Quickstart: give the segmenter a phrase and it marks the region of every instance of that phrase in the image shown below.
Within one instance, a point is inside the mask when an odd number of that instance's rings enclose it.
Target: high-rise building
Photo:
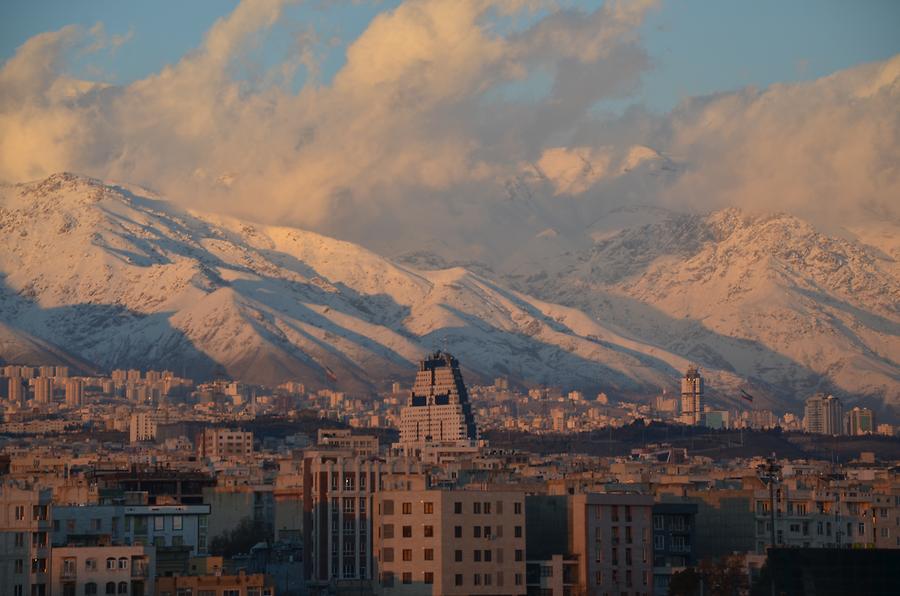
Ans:
[[[65,397],[66,405],[70,407],[80,407],[83,403],[83,382],[81,379],[73,378],[67,378],[65,386]]]
[[[827,395],[820,393],[806,399],[805,406],[803,427],[806,432],[819,434],[834,435],[841,435],[843,431],[843,423],[842,406],[840,400],[832,395]]]
[[[394,447],[408,454],[420,452],[426,445],[470,443],[478,440],[478,433],[468,396],[457,359],[449,354],[438,351],[421,361],[407,406],[401,410],[400,441]]]
[[[44,378],[50,378],[55,376],[55,366],[45,366],[47,365],[39,367],[39,377]]]
[[[36,403],[41,404],[47,404],[52,401],[53,389],[53,382],[52,378],[42,376],[34,380],[34,398]]]
[[[847,435],[855,435],[874,434],[876,430],[875,419],[873,410],[866,408],[855,407],[846,414],[845,429]]]
[[[688,424],[700,424],[703,410],[703,380],[698,368],[694,366],[690,366],[681,381],[681,407],[682,415],[681,420]]]
[[[8,378],[8,398],[10,403],[21,405],[25,404],[27,392],[27,387],[23,378],[17,376]]]
[[[132,414],[130,421],[130,442],[135,443],[145,441],[152,441],[156,439],[157,433],[157,415],[153,413],[142,412]]]
[[[69,374],[69,366],[55,366],[55,372],[54,376],[58,378],[68,378]]]

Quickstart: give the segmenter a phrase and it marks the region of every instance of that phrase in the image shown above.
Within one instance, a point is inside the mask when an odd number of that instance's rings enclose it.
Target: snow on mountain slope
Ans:
[[[270,383],[299,378],[313,387],[331,384],[332,373],[343,390],[366,391],[380,381],[407,377],[421,354],[438,345],[459,355],[475,379],[507,373],[526,382],[637,393],[671,384],[686,361],[654,346],[620,336],[573,309],[531,299],[462,268],[424,272],[396,264],[358,246],[297,229],[254,225],[228,218],[183,211],[149,193],[68,174],[57,174],[44,181],[0,188],[0,319],[10,326],[61,346],[102,367],[163,367],[203,379],[221,369],[245,381]]]
[[[660,221],[596,235],[593,248],[570,258],[566,267],[541,279],[507,276],[513,285],[531,294],[582,309],[618,330],[714,369],[725,370],[764,387],[787,403],[797,402],[818,389],[835,391],[850,398],[900,407],[900,271],[897,260],[886,252],[858,242],[821,233],[802,220],[788,215],[752,215],[730,208],[705,217],[674,214]]]

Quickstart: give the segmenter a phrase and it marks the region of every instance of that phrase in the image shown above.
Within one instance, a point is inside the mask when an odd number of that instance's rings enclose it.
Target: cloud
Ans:
[[[593,111],[599,101],[629,97],[650,65],[638,31],[654,1],[609,1],[589,12],[537,0],[408,0],[376,17],[347,50],[345,64],[327,85],[318,80],[314,30],[298,34],[296,53],[265,72],[241,77],[242,60],[280,20],[286,0],[243,0],[233,12],[215,23],[197,49],[153,75],[121,87],[76,80],[67,74],[66,56],[74,49],[93,50],[122,42],[104,37],[102,30],[71,27],[33,37],[0,70],[0,179],[19,182],[66,170],[148,186],[186,205],[316,229],[387,250],[445,243],[474,257],[510,248],[510,241],[553,227],[565,239],[609,204],[634,201],[704,209],[733,204],[799,210],[859,212],[897,197],[898,60],[852,69],[818,81],[690,99],[669,115],[653,116],[636,108],[611,121]],[[302,67],[309,76],[300,91],[292,90],[292,75]],[[518,85],[533,89],[527,100],[505,90]],[[647,164],[677,164],[664,175]]]
[[[657,142],[688,165],[685,172],[666,193],[667,201],[703,209],[734,205],[752,209],[789,211],[823,222],[837,222],[888,214],[896,223],[900,222],[897,206],[900,189],[900,55],[880,63],[863,65],[811,82],[775,85],[765,90],[749,89],[687,101],[668,117],[665,132]]]

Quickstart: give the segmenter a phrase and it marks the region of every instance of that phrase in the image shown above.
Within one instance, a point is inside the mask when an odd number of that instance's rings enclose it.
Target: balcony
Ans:
[[[133,565],[131,569],[131,578],[145,578],[149,577],[149,566],[143,565]]]
[[[64,568],[60,572],[60,580],[77,580],[77,573],[76,569],[72,568]]]

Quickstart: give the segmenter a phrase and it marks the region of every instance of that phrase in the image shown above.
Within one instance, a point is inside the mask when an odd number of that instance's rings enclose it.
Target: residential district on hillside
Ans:
[[[877,424],[872,410],[844,407],[831,395],[809,396],[802,416],[753,408],[753,396],[746,392],[744,411],[717,410],[704,402],[704,377],[692,366],[682,378],[680,396],[660,395],[649,405],[546,388],[519,393],[503,378],[488,387],[466,387],[457,358],[440,351],[428,355],[406,381],[374,401],[327,390],[309,391],[298,381],[271,389],[226,380],[200,384],[164,371],[116,370],[108,377],[71,376],[66,367],[13,365],[2,366],[3,422],[0,437],[0,592],[14,596],[150,595],[169,596],[267,596],[295,594],[436,594],[587,595],[896,593],[900,558],[900,467],[870,450],[848,458],[718,457],[661,442],[599,457],[577,448],[557,453],[489,444],[487,432],[525,431],[539,440],[650,421],[711,429],[784,429],[824,435],[894,435],[891,425]]]

